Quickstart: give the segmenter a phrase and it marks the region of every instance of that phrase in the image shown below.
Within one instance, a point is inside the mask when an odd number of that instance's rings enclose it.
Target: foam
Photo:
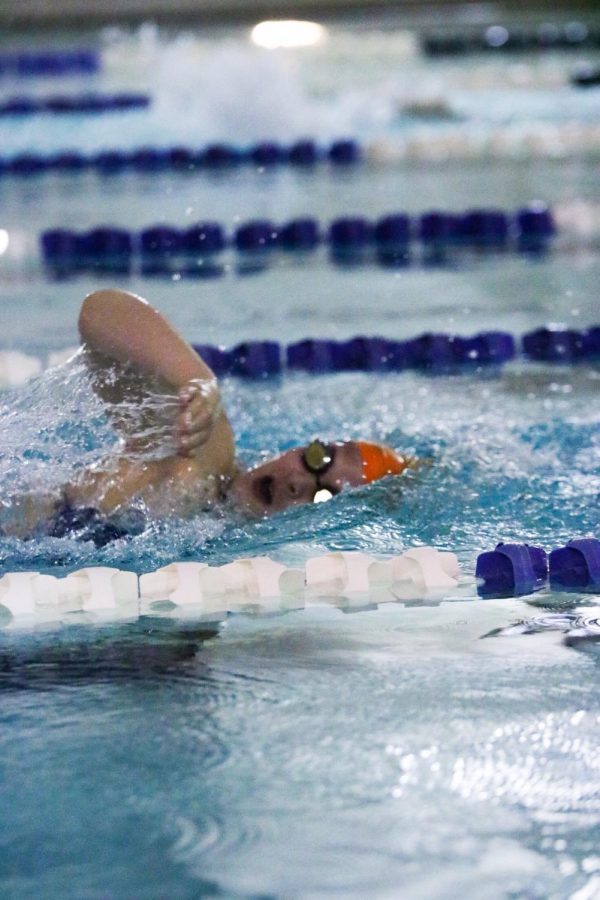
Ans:
[[[32,378],[41,373],[44,368],[42,360],[37,357],[28,355],[17,351],[4,351],[0,353],[0,388],[16,386],[23,384]]]

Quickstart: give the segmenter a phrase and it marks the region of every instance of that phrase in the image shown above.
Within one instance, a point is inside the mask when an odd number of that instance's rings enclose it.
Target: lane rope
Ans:
[[[468,54],[486,52],[492,54],[546,52],[554,50],[597,50],[600,46],[600,30],[580,21],[575,20],[560,25],[553,22],[542,23],[538,28],[534,29],[515,26],[510,28],[500,24],[493,24],[482,30],[473,30],[469,32],[429,34],[422,35],[421,48],[424,54],[429,57],[452,56],[463,56]]]
[[[285,345],[275,341],[247,341],[229,348],[205,344],[192,344],[218,377],[263,378],[299,371],[315,375],[339,372],[397,372],[413,370],[438,374],[481,371],[519,359],[531,362],[570,365],[593,363],[600,360],[600,325],[581,330],[542,327],[529,332],[519,338],[503,331],[481,332],[471,336],[437,333],[426,333],[404,342],[382,337],[357,336],[345,341],[326,339],[307,339]],[[17,387],[48,368],[65,363],[78,351],[77,346],[47,355],[46,359],[16,351],[0,351],[0,388]]]
[[[410,264],[413,246],[418,244],[425,263],[443,263],[455,251],[466,250],[479,253],[511,251],[537,253],[546,251],[558,230],[553,212],[544,203],[536,202],[512,212],[494,208],[473,208],[460,212],[431,210],[415,216],[400,212],[387,214],[374,221],[361,216],[340,216],[325,224],[312,217],[300,217],[281,223],[260,219],[244,222],[231,231],[216,221],[198,222],[183,229],[162,223],[134,232],[125,228],[103,225],[81,232],[61,227],[43,231],[39,239],[42,258],[50,273],[58,277],[89,271],[132,272],[135,266],[144,275],[178,274],[198,277],[222,274],[225,270],[221,254],[232,249],[237,255],[240,267],[255,271],[268,264],[276,253],[295,254],[303,259],[323,245],[328,247],[331,261],[345,266],[374,260],[394,268]]]
[[[73,74],[97,74],[101,69],[100,54],[91,48],[74,48],[63,50],[55,50],[47,49],[23,51],[4,52],[0,53],[0,75],[11,78],[56,77]]]
[[[200,562],[175,562],[141,575],[111,567],[86,567],[61,578],[38,572],[9,572],[0,577],[0,609],[11,622],[60,621],[78,623],[78,614],[97,614],[103,619],[147,615],[186,616],[218,625],[231,614],[271,614],[288,612],[326,603],[349,612],[391,603],[437,602],[472,599],[475,593],[484,598],[530,595],[549,584],[551,589],[587,593],[600,591],[600,540],[589,538],[576,538],[547,554],[543,548],[522,544],[499,543],[494,550],[478,555],[474,578],[461,572],[456,554],[423,545],[382,560],[358,551],[340,551],[309,558],[302,569],[290,568],[267,557],[242,558],[219,567]]]
[[[473,580],[461,575],[456,555],[429,547],[418,547],[382,561],[361,552],[335,552],[308,559],[303,569],[289,568],[266,557],[242,559],[217,567],[198,562],[175,562],[143,575],[108,567],[87,567],[61,578],[36,572],[7,573],[0,580],[0,607],[15,620],[47,619],[52,620],[76,619],[76,613],[140,615],[169,614],[169,609],[188,610],[195,619],[218,623],[232,613],[253,613],[270,614],[302,609],[314,603],[329,602],[342,608],[362,608],[382,603],[431,600],[439,602],[460,586],[472,586]]]
[[[163,147],[144,146],[126,150],[115,148],[102,150],[89,154],[73,149],[66,149],[53,154],[22,153],[7,157],[0,157],[0,174],[25,177],[50,172],[67,174],[92,169],[100,176],[114,176],[124,172],[159,173],[165,171],[193,172],[203,170],[226,172],[241,165],[250,165],[260,169],[284,165],[300,167],[304,171],[315,165],[327,162],[337,167],[358,163],[362,157],[362,149],[356,140],[338,139],[325,146],[318,145],[315,141],[306,139],[287,145],[271,141],[262,141],[247,147],[239,147],[226,143],[216,143],[197,148],[181,146]]]
[[[111,112],[120,112],[147,108],[150,104],[150,98],[146,95],[137,93],[103,94],[89,92],[76,95],[50,95],[45,97],[25,96],[14,96],[0,103],[0,117],[23,117],[43,114],[60,115],[83,114],[97,114]]]

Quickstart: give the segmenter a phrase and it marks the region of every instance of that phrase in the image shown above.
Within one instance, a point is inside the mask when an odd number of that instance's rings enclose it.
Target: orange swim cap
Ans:
[[[400,456],[390,447],[372,442],[356,441],[363,464],[363,481],[371,482],[392,474],[396,475],[402,473],[410,464],[410,460]]]

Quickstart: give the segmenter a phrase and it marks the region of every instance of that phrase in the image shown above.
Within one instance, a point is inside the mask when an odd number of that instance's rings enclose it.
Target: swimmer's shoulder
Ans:
[[[173,457],[170,462],[182,478],[197,479],[217,478],[226,479],[234,476],[236,469],[234,436],[230,424],[225,414],[221,413],[211,432],[209,439],[190,457]]]
[[[236,472],[235,451],[232,432],[225,415],[216,424],[208,441],[191,456],[186,457],[175,455],[156,460],[147,460],[124,455],[113,459],[105,460],[82,472],[64,490],[65,501],[73,507],[92,506],[107,515],[139,499],[158,515],[190,515],[219,499]]]

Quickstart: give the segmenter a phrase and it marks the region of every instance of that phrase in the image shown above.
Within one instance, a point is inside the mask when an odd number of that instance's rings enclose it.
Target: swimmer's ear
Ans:
[[[415,469],[423,467],[432,466],[434,463],[434,459],[431,457],[425,457],[423,458],[409,458],[407,461],[407,467],[410,468]]]
[[[416,458],[409,457],[411,458],[406,458],[406,469],[417,470],[424,468],[428,468],[433,466],[435,461],[432,457]]]

